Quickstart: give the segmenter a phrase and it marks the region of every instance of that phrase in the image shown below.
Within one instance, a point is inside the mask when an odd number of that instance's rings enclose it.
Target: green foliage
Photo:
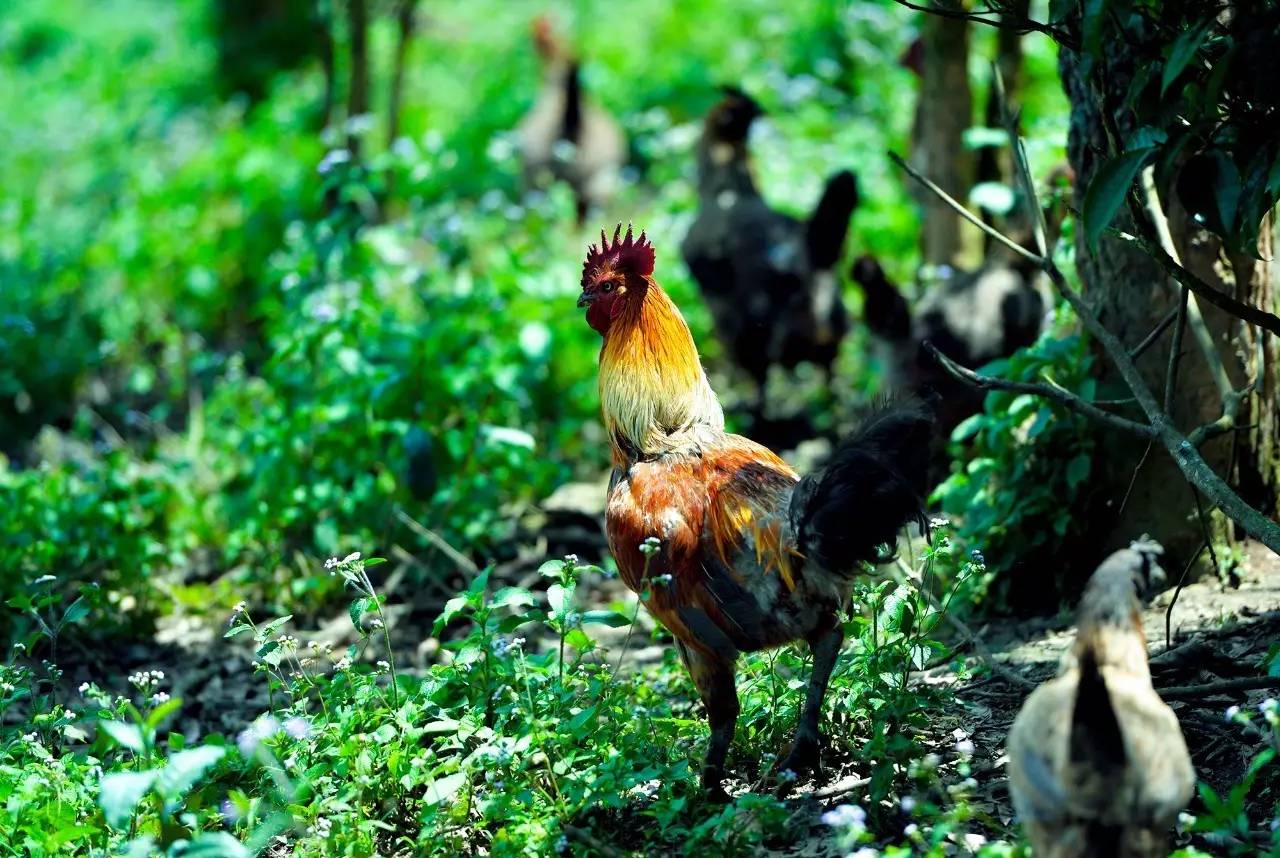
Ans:
[[[944,511],[958,518],[957,539],[964,545],[991,558],[983,574],[972,577],[964,598],[978,602],[994,587],[998,595],[1013,583],[1006,577],[1016,560],[1051,556],[1083,530],[1080,499],[1088,497],[1094,435],[1085,418],[1048,399],[1004,391],[988,391],[981,412],[963,421],[952,433],[951,450],[956,462],[951,474],[934,492]],[[1096,385],[1090,374],[1093,358],[1081,333],[1063,333],[1061,326],[1046,332],[1034,345],[982,369],[984,373],[1016,381],[1056,385],[1090,402],[1096,398]],[[1061,593],[1068,582],[1060,565],[1035,568],[1036,588],[1052,587]]]
[[[1105,108],[1114,150],[1091,184],[1084,205],[1085,230],[1091,244],[1112,221],[1142,164],[1153,163],[1160,187],[1174,187],[1184,208],[1234,251],[1256,255],[1260,224],[1280,197],[1280,146],[1273,131],[1280,107],[1275,88],[1266,83],[1277,67],[1272,35],[1280,21],[1280,8],[1274,3],[1256,4],[1225,17],[1212,4],[1150,2],[1146,0],[1101,0],[1063,9],[1057,17],[1082,37],[1084,70],[1099,92],[1119,93]],[[1119,39],[1134,56],[1132,79],[1116,80],[1108,56]]]

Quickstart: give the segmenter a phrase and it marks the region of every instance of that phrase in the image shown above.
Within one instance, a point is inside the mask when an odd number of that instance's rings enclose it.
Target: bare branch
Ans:
[[[925,341],[923,345],[946,372],[963,383],[985,390],[991,389],[1030,394],[1053,400],[1084,416],[1120,430],[1148,439],[1154,439],[1155,433],[1152,427],[1108,412],[1060,387],[1034,383],[1009,380],[980,374],[957,364],[940,351],[932,343]]]
[[[1180,311],[1176,308],[1166,315],[1141,342],[1130,350],[1130,358],[1136,361],[1150,346],[1154,344],[1177,318]]]
[[[917,181],[936,195],[963,218],[983,231],[989,236],[1029,261],[1040,264],[1042,258],[988,225],[930,180],[912,167],[900,156],[893,152],[889,152],[888,157]]]
[[[999,29],[1006,29],[1021,34],[1032,32],[1043,33],[1058,43],[1074,50],[1079,50],[1079,42],[1067,32],[1049,25],[1027,18],[1018,18],[989,9],[985,12],[971,12],[932,5],[919,5],[908,0],[894,0],[897,4],[909,9],[948,18],[973,22]],[[1000,17],[984,17],[998,14]]]

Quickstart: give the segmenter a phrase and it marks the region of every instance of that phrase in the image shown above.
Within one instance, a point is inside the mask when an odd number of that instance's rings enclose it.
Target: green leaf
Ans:
[[[427,723],[421,729],[422,735],[445,735],[455,733],[461,725],[461,722],[453,719],[441,719]]]
[[[61,621],[61,625],[73,624],[84,618],[89,612],[91,607],[88,601],[81,595],[67,608],[63,614]]]
[[[260,642],[265,640],[286,623],[292,619],[293,614],[289,614],[270,621],[261,627],[256,635],[256,639]]]
[[[182,702],[180,698],[172,698],[155,707],[147,716],[145,723],[148,730],[154,732],[157,727],[170,715],[180,708]]]
[[[224,638],[231,638],[243,633],[252,630],[252,626],[243,623],[234,626],[224,633]]]
[[[192,749],[177,752],[170,755],[167,763],[159,773],[157,791],[168,800],[174,801],[182,799],[196,782],[225,755],[226,749],[220,746],[203,745]]]
[[[238,840],[227,832],[204,832],[195,837],[181,853],[184,858],[252,858],[253,853]]]
[[[1091,458],[1086,454],[1079,454],[1072,459],[1068,464],[1066,471],[1066,477],[1069,487],[1074,489],[1088,477],[1091,469]]]
[[[631,625],[632,618],[620,612],[611,610],[591,610],[584,612],[582,619],[584,624],[591,623],[600,624],[615,628]]]
[[[139,755],[144,754],[146,746],[143,732],[138,725],[129,723],[114,721],[99,721],[99,728],[117,745],[128,749]]]
[[[423,800],[428,806],[437,804],[451,799],[467,782],[467,776],[463,773],[456,773],[438,779],[427,785],[426,791]]]
[[[565,562],[561,560],[549,560],[542,563],[539,568],[538,573],[541,577],[557,579],[561,576]]]
[[[348,609],[349,616],[354,626],[358,631],[362,630],[361,622],[364,615],[370,608],[370,600],[366,597],[362,597],[354,600],[349,604]]]
[[[1195,56],[1205,36],[1213,22],[1213,18],[1208,18],[1197,27],[1186,31],[1179,35],[1170,48],[1168,57],[1163,68],[1161,87],[1162,97]]]
[[[548,601],[554,616],[561,617],[568,613],[572,608],[573,596],[573,588],[558,584],[552,584],[547,591]]]
[[[1125,153],[1103,164],[1094,177],[1086,193],[1081,214],[1086,239],[1089,247],[1096,250],[1098,240],[1114,219],[1123,203],[1128,192],[1151,149],[1147,148]]]
[[[496,608],[514,606],[527,606],[536,604],[536,600],[531,591],[525,588],[509,586],[502,588],[495,593],[491,601],[492,607]]]
[[[153,770],[140,772],[117,772],[105,775],[101,782],[99,802],[108,825],[118,829],[125,827],[135,812],[139,804],[158,776],[158,772]]]
[[[437,618],[433,627],[433,635],[438,637],[441,632],[446,626],[469,606],[468,599],[463,596],[458,596],[448,600],[441,613]]]
[[[580,628],[574,628],[565,633],[565,639],[566,644],[580,651],[588,651],[593,650],[596,646],[595,641]]]

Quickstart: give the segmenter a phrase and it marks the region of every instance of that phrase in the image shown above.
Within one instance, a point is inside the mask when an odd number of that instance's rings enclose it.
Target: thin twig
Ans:
[[[1176,308],[1168,313],[1141,342],[1130,350],[1130,358],[1135,361],[1149,348],[1151,347],[1178,317],[1180,311]]]
[[[1165,617],[1166,647],[1171,647],[1171,616],[1189,573],[1195,562],[1208,545],[1207,540],[1186,563],[1177,583],[1169,605],[1166,610]]]
[[[897,154],[890,150],[888,157],[911,176],[939,197],[963,218],[980,229],[990,237],[1031,262],[1037,263],[1041,261],[1040,257],[988,225],[930,180],[916,170]]]
[[[475,563],[455,548],[439,534],[423,525],[411,517],[401,509],[397,507],[394,512],[397,518],[415,533],[428,541],[444,554],[462,571],[473,577],[479,574],[481,570]]]
[[[1184,287],[1180,291],[1179,303],[1176,312],[1176,316],[1165,377],[1165,384],[1163,406],[1166,412],[1171,412],[1176,390],[1177,379],[1179,366],[1182,355],[1182,344],[1187,321],[1190,295],[1190,291]]]
[[[1205,359],[1219,393],[1225,399],[1232,390],[1228,374],[1205,321],[1198,302],[1187,287],[1183,284],[1181,300],[1186,307],[1182,312],[1183,320],[1190,323],[1194,337]],[[1154,167],[1148,166],[1141,172],[1141,180],[1145,210],[1164,252],[1178,264],[1182,264],[1154,182]],[[1176,350],[1170,358],[1170,377],[1176,379],[1177,365],[1180,355]],[[1166,388],[1165,411],[1171,411],[1171,395]],[[1175,340],[1180,346],[1181,340],[1180,329],[1175,329]],[[1134,212],[1136,221],[1139,212]]]
[[[982,24],[998,29],[1004,29],[1024,35],[1030,32],[1038,32],[1046,35],[1058,43],[1074,50],[1079,50],[1079,42],[1073,36],[1061,30],[1029,18],[1012,16],[989,9],[985,12],[972,13],[944,7],[919,5],[908,0],[894,0],[897,4],[906,8],[945,18]],[[999,14],[997,19],[983,16]]]
[[[1207,695],[1231,692],[1275,688],[1280,688],[1280,677],[1246,677],[1244,678],[1226,679],[1197,685],[1177,686],[1156,689],[1161,698],[1165,700],[1197,699]]]
[[[1130,480],[1116,514],[1117,519],[1123,513],[1136,482],[1137,476],[1148,457],[1154,445],[1154,439],[1149,441],[1133,472]]]
[[[1145,236],[1135,236],[1131,239],[1158,262],[1174,280],[1198,296],[1227,313],[1259,327],[1273,334],[1280,335],[1280,316],[1271,313],[1237,300],[1231,296],[1211,286],[1183,267],[1170,257],[1155,243]],[[1145,224],[1140,228],[1147,228]]]
[[[1032,394],[1058,402],[1073,411],[1126,432],[1154,440],[1155,434],[1151,427],[1108,412],[1058,386],[1010,380],[980,374],[957,364],[936,348],[932,343],[925,341],[923,345],[946,372],[961,382],[980,389],[989,389]]]

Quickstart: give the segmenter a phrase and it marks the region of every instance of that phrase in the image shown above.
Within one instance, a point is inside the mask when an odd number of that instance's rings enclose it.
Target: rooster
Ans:
[[[1010,791],[1037,856],[1048,858],[1146,858],[1165,857],[1168,829],[1191,797],[1195,776],[1177,718],[1152,687],[1141,620],[1139,595],[1149,592],[1164,577],[1157,560],[1161,547],[1151,542],[1139,542],[1108,557],[1090,579],[1080,606],[1078,636],[1059,677],[1034,691],[1022,708],[1008,736]]]
[[[711,312],[718,335],[733,362],[754,380],[761,402],[770,365],[791,369],[806,361],[830,370],[849,325],[835,269],[858,197],[857,182],[852,172],[842,171],[831,178],[811,216],[804,222],[771,209],[757,190],[748,162],[747,139],[753,121],[763,113],[758,104],[741,90],[726,88],[724,98],[709,111],[698,148],[698,213],[681,247],[682,255]],[[764,406],[757,404],[757,417]]]
[[[579,62],[558,39],[548,19],[540,17],[533,24],[534,44],[543,66],[542,89],[535,103],[516,131],[527,183],[534,188],[555,180],[565,181],[574,191],[579,223],[591,208],[604,205],[613,194],[619,171],[626,160],[627,146],[623,132],[613,118],[583,94]]]
[[[724,767],[739,711],[734,668],[737,655],[804,639],[812,649],[815,666],[791,751],[780,767],[800,775],[818,768],[820,707],[844,636],[837,613],[849,596],[853,577],[909,521],[922,519],[931,418],[914,404],[884,409],[838,446],[824,469],[803,478],[768,448],[724,430],[723,412],[702,368],[693,338],[679,309],[653,277],[655,255],[643,232],[638,240],[618,229],[610,242],[602,232],[600,247],[592,246],[585,260],[578,306],[586,308],[586,322],[604,338],[599,358],[599,384],[604,426],[611,441],[613,470],[606,505],[607,540],[625,583],[636,593],[650,592],[647,609],[674,635],[678,651],[704,703],[711,733],[701,784],[715,797],[724,798]],[[647,558],[640,545],[652,537],[661,543],[657,553]]]

